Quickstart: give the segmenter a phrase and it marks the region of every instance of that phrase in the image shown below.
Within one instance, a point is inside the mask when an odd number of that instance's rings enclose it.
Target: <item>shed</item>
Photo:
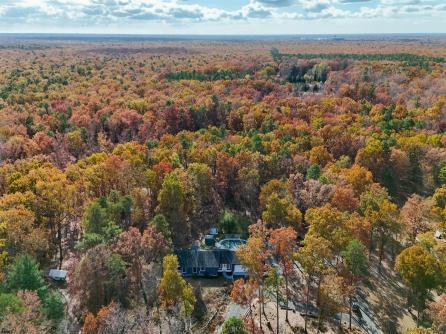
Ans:
[[[67,271],[65,270],[54,269],[50,269],[48,276],[52,279],[56,281],[66,281],[67,275]]]

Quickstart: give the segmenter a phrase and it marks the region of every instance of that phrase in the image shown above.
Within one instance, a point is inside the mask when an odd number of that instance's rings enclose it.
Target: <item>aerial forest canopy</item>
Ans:
[[[268,328],[258,309],[267,301],[277,306],[277,319],[269,323],[271,332],[286,332],[279,306],[292,301],[297,288],[307,328],[322,328],[324,321],[339,313],[354,313],[355,288],[377,293],[370,303],[381,332],[396,333],[418,324],[444,334],[445,295],[440,296],[446,286],[446,92],[446,40],[440,36],[426,42],[417,39],[403,44],[397,40],[355,41],[231,41],[58,42],[51,41],[4,43],[0,51],[0,326],[10,331],[58,332],[111,333],[111,329],[122,328],[122,333],[142,333],[148,325],[156,332],[210,332],[220,326],[227,333],[246,333]],[[212,304],[212,293],[181,277],[176,251],[194,246],[214,226],[222,233],[239,235],[247,241],[235,253],[250,275],[246,282],[234,282],[232,294],[227,288],[221,300],[249,307],[251,316],[230,318],[222,325],[222,316],[211,317],[225,309]],[[48,269],[66,269],[69,279],[65,286],[55,286],[46,279]],[[395,325],[402,313],[388,311],[407,304],[417,312],[406,326]],[[315,303],[314,324],[307,320],[308,303]],[[380,283],[390,276],[404,291]],[[391,295],[393,303],[383,305],[382,295]],[[300,279],[296,276],[294,263],[300,263]],[[268,257],[275,260],[277,266],[267,267]]]

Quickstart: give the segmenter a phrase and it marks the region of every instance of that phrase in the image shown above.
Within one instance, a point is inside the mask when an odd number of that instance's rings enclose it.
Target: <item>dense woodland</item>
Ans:
[[[305,330],[317,332],[337,312],[351,313],[357,286],[374,283],[370,272],[392,271],[402,282],[407,301],[393,308],[414,308],[413,322],[428,329],[414,329],[409,333],[446,333],[446,243],[433,235],[446,229],[446,40],[439,38],[406,42],[396,41],[216,42],[38,42],[6,43],[0,50],[0,211],[1,265],[0,310],[1,330],[13,333],[110,333],[207,332],[203,325],[210,316],[198,285],[179,276],[174,249],[188,247],[216,224],[226,233],[239,233],[248,240],[236,253],[251,275],[249,280],[229,284],[226,297],[239,305],[261,305],[293,299],[289,288],[300,279],[303,303],[317,305],[317,321],[305,321]],[[269,327],[259,311],[256,317],[230,318],[223,328],[223,333],[260,333]],[[69,271],[67,286],[58,286],[43,277],[48,268],[62,268]],[[285,319],[270,324],[271,333],[285,332]],[[377,319],[383,333],[403,332],[398,326],[389,330]],[[294,260],[302,265],[302,276],[296,277]],[[268,267],[267,257],[275,258],[279,267]],[[341,331],[351,332],[345,324]]]

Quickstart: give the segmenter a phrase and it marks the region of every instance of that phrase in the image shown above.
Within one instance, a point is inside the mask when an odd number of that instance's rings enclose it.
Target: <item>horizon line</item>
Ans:
[[[228,34],[222,33],[216,34],[196,33],[198,34],[182,33],[170,33],[166,34],[148,33],[116,33],[94,32],[0,32],[0,35],[104,35],[127,36],[201,36],[314,36],[327,35],[331,36],[342,35],[352,36],[359,35],[446,35],[446,32],[386,32],[372,33],[368,32],[360,33],[349,33],[351,32],[343,33],[286,33],[280,34],[276,33],[270,34],[266,33],[264,34],[254,33],[232,34]]]

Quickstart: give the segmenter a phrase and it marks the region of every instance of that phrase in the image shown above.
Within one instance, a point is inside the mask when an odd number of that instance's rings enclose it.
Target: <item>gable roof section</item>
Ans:
[[[176,252],[176,254],[178,258],[180,267],[188,268],[197,267],[198,267],[197,253],[195,251],[187,250],[181,250]]]
[[[198,261],[199,267],[214,268],[218,268],[220,264],[219,254],[213,251],[205,250],[199,250],[198,253]]]
[[[227,264],[236,265],[241,263],[236,255],[235,251],[231,250],[223,249],[220,250],[220,263]]]
[[[194,268],[192,267],[201,268],[216,268],[220,266],[220,264],[226,264],[237,265],[241,263],[233,250],[219,249],[207,250],[201,249],[197,250],[189,249],[187,250],[179,250],[175,252],[179,260],[180,267],[189,268]]]

